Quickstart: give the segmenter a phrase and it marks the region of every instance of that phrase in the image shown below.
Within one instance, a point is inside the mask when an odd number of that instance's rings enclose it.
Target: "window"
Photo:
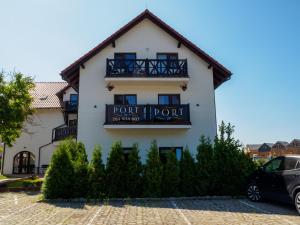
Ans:
[[[178,58],[178,54],[176,53],[157,53],[157,59],[168,60],[177,60]]]
[[[137,103],[137,96],[133,94],[129,95],[115,95],[114,98],[114,104],[117,105],[136,105]]]
[[[287,170],[291,170],[295,169],[297,161],[297,158],[284,158],[283,162],[284,166],[284,168],[282,169]]]
[[[115,53],[115,55],[114,57],[116,61],[115,60],[115,65],[119,68],[120,68],[124,70],[123,73],[127,73],[130,74],[134,72],[135,63],[136,57],[136,53]]]
[[[277,158],[273,160],[272,160],[264,166],[265,173],[266,172],[273,172],[280,171],[282,170],[283,158]]]
[[[77,119],[73,119],[75,120],[69,120],[69,126],[77,126]]]
[[[159,94],[158,97],[158,104],[161,105],[179,105],[180,103],[180,95],[178,94]]]
[[[159,154],[161,162],[164,164],[167,162],[167,154],[172,152],[176,154],[177,161],[178,160],[180,160],[182,156],[183,147],[160,147],[159,150]]]
[[[122,147],[123,151],[125,162],[128,162],[129,155],[132,149],[132,147],[123,147],[123,149]]]
[[[78,103],[78,94],[70,94],[70,104],[73,105],[77,105]]]

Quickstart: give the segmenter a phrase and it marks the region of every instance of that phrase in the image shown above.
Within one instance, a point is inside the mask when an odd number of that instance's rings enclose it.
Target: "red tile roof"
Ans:
[[[64,89],[64,88],[68,86],[68,83],[64,82],[37,82],[36,81],[34,91],[33,89],[31,93],[34,99],[33,104],[33,108],[41,109],[44,108],[61,108],[62,106],[62,100],[58,97],[57,93]]]

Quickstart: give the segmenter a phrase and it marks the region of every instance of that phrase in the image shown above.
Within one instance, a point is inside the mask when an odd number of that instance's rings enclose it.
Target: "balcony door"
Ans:
[[[119,94],[114,96],[114,104],[117,105],[136,105],[137,103],[137,96],[134,94],[129,94],[119,95]]]
[[[120,71],[121,69],[123,74],[133,74],[135,67],[136,53],[115,53],[115,55],[114,57],[116,61],[115,63],[116,67],[120,69]]]
[[[157,53],[158,65],[158,73],[161,74],[173,74],[178,67],[178,54],[176,53]]]

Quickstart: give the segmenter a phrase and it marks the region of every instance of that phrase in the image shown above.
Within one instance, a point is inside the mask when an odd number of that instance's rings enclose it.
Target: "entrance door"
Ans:
[[[35,156],[31,152],[25,151],[23,151],[19,153],[14,157],[13,173],[18,174],[30,174],[34,173],[35,163]]]

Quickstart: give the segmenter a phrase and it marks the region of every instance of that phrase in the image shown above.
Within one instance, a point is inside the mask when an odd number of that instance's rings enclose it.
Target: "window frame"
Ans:
[[[124,97],[127,96],[134,96],[135,98],[135,104],[130,104],[133,105],[137,105],[137,94],[114,94],[114,105],[118,105],[120,104],[116,104],[116,97],[118,96],[122,96],[123,97],[122,102],[123,100],[123,104],[121,105],[126,105],[128,104],[124,104]]]
[[[176,56],[177,61],[179,57],[178,58],[178,53],[174,52],[157,52],[156,55],[156,59],[158,59],[158,56],[161,55],[166,55],[167,56],[167,60],[171,59],[170,58],[170,56]]]
[[[165,150],[168,149],[175,153],[176,157],[177,158],[176,151],[176,149],[180,149],[181,151],[181,158],[182,158],[183,154],[183,148],[182,146],[172,147],[167,147],[163,146],[158,148],[159,154],[159,156],[161,163],[165,164],[166,162],[165,160],[165,163],[163,159],[162,161],[161,155],[164,154],[168,154],[166,153],[161,153],[161,150]],[[180,159],[176,159],[179,161],[182,160]]]
[[[78,106],[78,102],[79,98],[78,94],[70,94],[70,99],[69,100],[70,104],[76,103]],[[75,102],[71,100],[72,98],[72,96],[77,96],[77,98],[76,102]]]
[[[162,104],[160,104],[160,96],[168,96],[169,100],[169,104],[165,104],[165,105],[174,105],[172,106],[177,105],[181,105],[181,98],[180,94],[171,94],[165,93],[167,94],[158,94],[158,105],[164,105]],[[170,99],[173,99],[171,97],[173,96],[177,96],[179,100],[179,103],[178,104],[174,104],[172,103],[170,104]]]

